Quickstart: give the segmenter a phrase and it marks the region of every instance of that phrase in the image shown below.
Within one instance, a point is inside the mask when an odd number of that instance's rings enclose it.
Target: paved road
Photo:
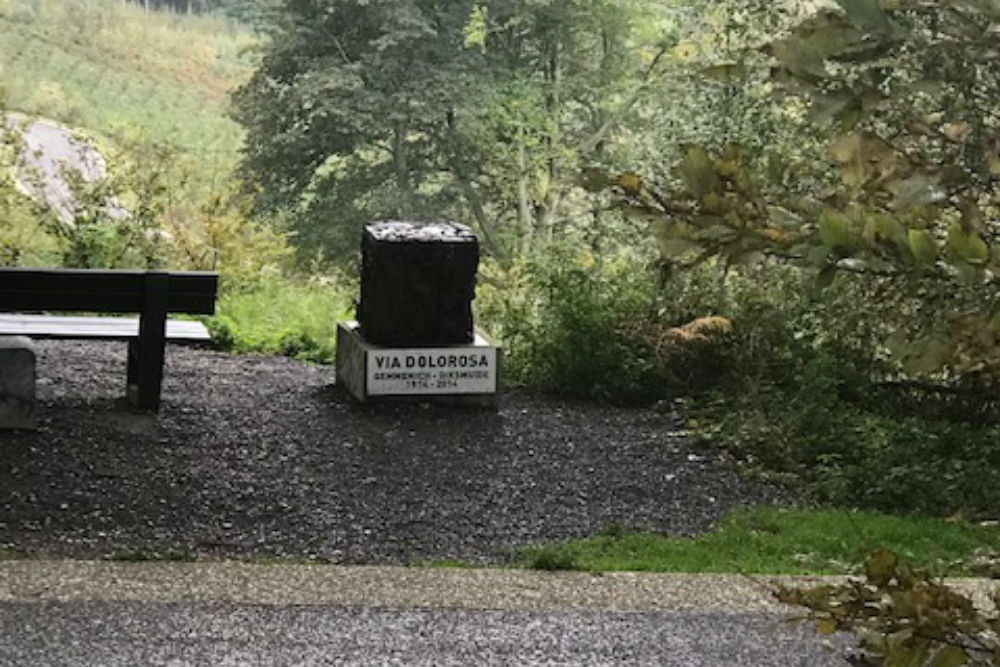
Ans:
[[[782,627],[780,617],[756,614],[564,612],[552,613],[441,609],[372,609],[368,608],[123,603],[78,601],[65,603],[9,603],[0,605],[0,627],[5,637],[0,648],[0,665],[64,667],[207,666],[429,665],[577,665],[792,666],[822,667],[847,664],[800,627]]]
[[[828,643],[804,626],[786,623],[787,610],[771,601],[764,586],[736,576],[546,573],[517,571],[314,566],[269,566],[233,564],[0,563],[0,666],[157,667],[375,665],[679,665],[696,667],[796,665],[843,667],[848,637]]]

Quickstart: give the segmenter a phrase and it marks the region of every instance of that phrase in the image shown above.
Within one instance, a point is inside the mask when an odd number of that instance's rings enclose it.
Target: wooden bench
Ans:
[[[202,323],[168,320],[168,313],[199,314],[214,314],[218,279],[216,273],[198,272],[128,271],[81,269],[33,269],[0,267],[0,313],[19,313],[15,315],[0,315],[0,335],[21,335],[33,338],[128,340],[127,384],[126,395],[132,406],[146,410],[158,410],[160,399],[166,341],[183,342],[205,342],[210,337]],[[22,314],[51,311],[101,313],[139,313],[139,318],[58,316]]]

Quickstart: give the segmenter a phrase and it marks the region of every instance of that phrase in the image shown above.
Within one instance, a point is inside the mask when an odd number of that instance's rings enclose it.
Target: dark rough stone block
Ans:
[[[449,223],[424,224],[403,222],[377,222],[366,225],[362,239],[361,292],[357,312],[362,334],[369,343],[390,347],[415,347],[472,343],[474,339],[472,307],[479,259],[478,239],[467,227]]]

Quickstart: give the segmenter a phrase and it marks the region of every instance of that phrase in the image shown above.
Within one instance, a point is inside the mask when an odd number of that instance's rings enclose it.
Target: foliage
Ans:
[[[215,195],[201,205],[193,216],[184,208],[171,210],[166,217],[166,226],[171,239],[173,264],[197,270],[218,271],[222,277],[224,290],[229,287],[244,288],[256,285],[259,281],[282,274],[288,267],[292,251],[285,235],[275,230],[276,226],[252,215],[250,203],[246,197],[237,193],[235,184],[226,195]]]
[[[996,470],[1000,459],[996,446],[1000,433],[993,414],[993,424],[976,423],[973,417],[908,414],[878,406],[900,400],[893,392],[872,389],[850,398],[851,388],[834,371],[836,364],[828,359],[806,367],[800,381],[782,390],[764,388],[751,395],[731,393],[692,409],[690,425],[702,440],[722,445],[741,469],[798,486],[819,501],[843,506],[871,508],[883,511],[939,515],[994,516],[999,497],[1000,477]],[[941,401],[932,399],[924,407],[941,410]]]
[[[881,285],[894,301],[907,305],[897,318],[897,330],[883,341],[905,373],[990,384],[1000,369],[1000,326],[996,280],[1000,259],[996,244],[1000,167],[1000,118],[993,103],[1000,91],[992,42],[998,11],[991,3],[899,2],[881,4],[874,0],[842,0],[835,5],[797,16],[785,32],[770,36],[762,50],[771,57],[771,84],[784,94],[785,109],[808,109],[805,122],[829,131],[828,157],[837,173],[832,183],[814,163],[798,161],[796,174],[813,190],[801,196],[779,186],[793,163],[778,150],[763,160],[734,143],[724,147],[689,145],[676,168],[680,183],[668,190],[625,173],[615,181],[634,211],[653,220],[664,256],[681,264],[718,256],[731,265],[758,262],[767,255],[817,267],[821,285],[829,284],[838,273],[853,272]]]
[[[214,341],[225,348],[242,353],[280,354],[308,361],[330,364],[335,359],[336,323],[349,317],[351,306],[351,291],[348,286],[334,278],[324,279],[315,278],[308,282],[275,276],[263,279],[244,289],[233,287],[220,294],[216,316],[207,323]]]
[[[23,143],[17,133],[10,130],[6,123],[4,90],[0,87],[0,218],[4,224],[0,226],[0,265],[16,265],[43,262],[55,253],[53,240],[46,234],[38,219],[45,214],[33,200],[23,193],[17,184],[17,169],[18,157],[23,149]]]
[[[1000,589],[995,589],[986,609],[978,606],[968,597],[901,562],[893,551],[882,549],[871,553],[866,562],[865,580],[856,580],[840,585],[826,585],[810,589],[783,587],[776,591],[776,598],[784,603],[806,607],[820,634],[831,634],[838,631],[853,631],[859,636],[862,653],[851,661],[857,665],[894,667],[929,666],[938,667],[990,665],[1000,664]]]
[[[640,22],[654,3],[583,0],[562,3],[399,0],[375,3],[346,0],[303,1],[286,1],[259,70],[235,95],[236,116],[249,131],[242,173],[264,210],[293,210],[297,244],[310,250],[320,246],[337,258],[354,251],[359,223],[377,218],[454,218],[476,226],[490,255],[504,258],[525,247],[536,234],[551,241],[569,223],[569,216],[587,208],[587,194],[575,184],[582,154],[595,153],[629,113],[655,73],[657,60],[637,46]]]
[[[570,571],[583,569],[572,553],[567,549],[557,546],[543,546],[529,549],[526,560],[526,565],[529,569],[547,571]]]
[[[236,161],[243,130],[226,116],[229,89],[246,79],[253,61],[247,55],[258,39],[221,18],[204,16],[183,17],[165,13],[151,12],[114,0],[92,0],[72,3],[11,0],[0,5],[0,82],[7,89],[9,109],[50,118],[79,128],[106,141],[128,145],[138,138],[147,143],[166,144],[193,162],[195,178],[191,185],[200,194],[213,188],[218,178],[224,181]]]
[[[543,390],[620,402],[648,401],[663,393],[664,389],[653,353],[626,330],[629,319],[648,308],[655,296],[655,284],[647,273],[635,271],[627,260],[599,262],[589,253],[574,254],[565,249],[551,248],[548,252],[520,262],[497,277],[487,268],[486,281],[479,286],[478,309],[480,319],[492,333],[505,342],[505,374],[508,381],[528,384]],[[503,271],[494,265],[492,271]]]
[[[817,500],[838,505],[938,515],[990,516],[1000,499],[997,475],[999,406],[989,393],[968,392],[904,381],[884,381],[891,367],[879,342],[898,315],[894,301],[879,298],[880,288],[854,275],[842,276],[822,291],[792,267],[762,265],[727,274],[708,264],[673,276],[665,285],[665,319],[679,321],[708,312],[723,315],[734,329],[711,348],[720,373],[709,391],[685,403],[690,428],[700,440],[723,451],[743,470],[774,480],[791,483]]]
[[[611,526],[595,537],[528,547],[521,551],[517,563],[534,569],[575,569],[596,571],[703,572],[737,572],[763,574],[855,574],[863,571],[865,559],[875,545],[883,545],[905,555],[910,561],[943,575],[982,574],[975,562],[984,554],[1000,555],[1000,531],[997,527],[926,518],[906,518],[856,511],[757,507],[730,511],[710,530],[693,538],[632,531],[621,526]],[[546,564],[558,564],[562,567],[545,568]]]

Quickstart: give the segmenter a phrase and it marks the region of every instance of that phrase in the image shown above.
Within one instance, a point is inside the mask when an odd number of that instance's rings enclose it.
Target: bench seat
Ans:
[[[25,336],[31,338],[37,338],[91,340],[125,340],[136,338],[139,332],[139,318],[35,315],[17,314],[0,314],[0,336]],[[167,319],[165,336],[168,341],[184,343],[208,343],[211,339],[209,332],[201,322]]]
[[[216,273],[85,269],[48,269],[0,267],[0,308],[7,326],[0,325],[0,333],[40,338],[99,339],[125,340],[128,345],[126,395],[131,405],[143,410],[158,410],[160,402],[166,341],[189,342],[206,341],[210,338],[202,323],[167,319],[170,314],[213,315],[219,277]],[[53,310],[68,313],[111,313],[115,317],[52,315]],[[138,312],[139,318],[119,317]]]

